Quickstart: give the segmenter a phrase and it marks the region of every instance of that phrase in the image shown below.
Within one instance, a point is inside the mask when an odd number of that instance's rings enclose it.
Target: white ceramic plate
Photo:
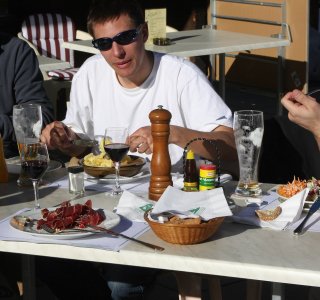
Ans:
[[[43,229],[39,230],[36,229],[36,223],[30,228],[26,231],[18,229],[10,224],[12,228],[23,232],[30,235],[42,238],[59,239],[74,239],[86,237],[97,233],[92,232],[74,232],[71,228],[69,233],[67,230],[57,234],[52,234],[45,231]],[[107,229],[111,229],[120,223],[120,216],[112,212],[103,209],[106,218],[99,226]],[[23,216],[32,218],[33,219],[41,219],[41,212],[28,211],[23,213]],[[49,208],[50,211],[57,209],[55,208]],[[99,209],[93,208],[97,211]]]
[[[288,199],[290,198],[288,198],[283,196],[276,192],[277,195],[279,199],[279,202],[283,202],[287,200]]]
[[[309,201],[307,196],[307,199],[304,204],[304,209],[302,210],[307,211],[309,211],[310,208],[315,201],[314,199],[314,201],[310,200]],[[315,199],[317,198],[316,196]]]
[[[119,178],[119,182],[122,183],[128,183],[143,179],[144,178],[146,178],[150,176],[150,171],[146,170],[145,170],[131,177],[120,176]],[[101,182],[107,184],[114,184],[115,180],[115,175],[113,174],[108,175],[102,178],[96,178],[91,176],[87,174],[85,174],[85,179],[92,182]]]
[[[307,197],[307,199],[305,201],[303,210],[306,211],[308,211],[313,203],[315,202],[309,199],[311,198]],[[288,197],[285,197],[276,192],[276,193],[278,196],[278,198],[279,202],[283,202],[289,199]]]
[[[18,155],[17,157],[13,157],[5,160],[8,168],[9,173],[16,174],[20,174],[21,165],[20,158]],[[46,171],[46,172],[50,172],[61,168],[62,166],[63,165],[59,162],[54,160],[50,160],[48,168]]]

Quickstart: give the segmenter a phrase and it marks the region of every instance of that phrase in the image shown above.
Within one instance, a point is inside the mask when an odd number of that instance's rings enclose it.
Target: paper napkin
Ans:
[[[307,196],[308,196],[309,191],[308,187],[279,205],[282,210],[281,214],[275,219],[271,221],[263,221],[258,218],[255,213],[255,210],[259,209],[266,210],[274,209],[276,207],[275,202],[265,206],[263,208],[255,206],[253,207],[248,206],[248,207],[242,209],[233,215],[232,219],[237,222],[253,225],[261,227],[266,227],[278,230],[282,230],[299,219],[303,210],[304,203]],[[276,200],[276,204],[278,203]]]
[[[144,222],[144,212],[150,209],[154,206],[154,201],[148,200],[131,193],[125,190],[124,191],[119,200],[119,202],[116,208],[116,213],[125,217],[130,220]]]
[[[157,218],[153,216],[167,212],[188,217],[196,217],[200,216],[205,221],[216,217],[229,216],[232,214],[227,202],[222,188],[218,188],[210,190],[198,192],[185,192],[169,185],[153,208],[151,216],[156,220]]]
[[[260,206],[262,202],[262,198],[260,197],[254,197],[238,195],[234,193],[230,197],[234,202],[237,206],[244,207],[251,205],[254,206],[252,205]]]

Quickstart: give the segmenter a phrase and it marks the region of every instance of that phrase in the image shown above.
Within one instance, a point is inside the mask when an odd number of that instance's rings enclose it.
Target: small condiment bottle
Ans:
[[[199,180],[199,190],[201,191],[213,189],[215,188],[216,174],[216,166],[212,164],[204,164],[200,166],[200,168],[199,175],[200,173]]]
[[[184,172],[184,186],[183,190],[186,191],[198,191],[198,173],[195,160],[194,153],[192,150],[188,150],[186,157],[185,167]]]
[[[1,134],[0,135],[0,183],[3,183],[8,182],[9,178],[8,170],[7,167],[4,154],[4,149],[3,140]]]
[[[81,195],[84,194],[85,189],[84,186],[84,170],[83,166],[70,166],[69,168],[68,166],[69,182],[69,193],[77,195]]]

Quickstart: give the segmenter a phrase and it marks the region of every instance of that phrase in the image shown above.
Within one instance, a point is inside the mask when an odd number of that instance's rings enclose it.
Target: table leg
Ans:
[[[220,55],[219,53],[219,94],[221,98],[225,101],[226,100],[225,97],[225,53],[221,53]]]
[[[181,272],[174,272],[177,281],[179,296],[179,300],[201,300],[201,282],[202,280],[200,275],[196,274]]]
[[[210,300],[222,300],[222,294],[220,278],[217,276],[211,276],[208,278],[209,286]]]
[[[247,291],[247,295],[246,300],[260,300],[261,298],[261,296],[262,282],[257,280],[251,280],[247,279],[246,282]]]
[[[22,269],[23,289],[23,299],[26,300],[32,300],[36,299],[36,295],[35,274],[35,257],[32,255],[22,255]]]
[[[284,285],[280,283],[274,283],[276,282],[272,283],[272,300],[285,300]]]

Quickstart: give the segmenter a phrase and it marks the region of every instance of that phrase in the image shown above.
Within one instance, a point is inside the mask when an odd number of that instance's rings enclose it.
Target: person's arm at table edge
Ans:
[[[219,126],[210,132],[205,132],[193,130],[182,127],[171,125],[170,128],[170,132],[169,143],[175,144],[183,148],[185,147],[188,142],[194,139],[199,137],[217,141],[221,156],[222,165],[222,169],[230,173],[234,176],[238,176],[238,161],[233,130],[232,128],[224,126]],[[207,145],[202,141],[191,143],[188,149],[192,149],[197,155],[212,161],[216,161],[217,157],[216,151],[214,150],[214,146],[206,147]]]

